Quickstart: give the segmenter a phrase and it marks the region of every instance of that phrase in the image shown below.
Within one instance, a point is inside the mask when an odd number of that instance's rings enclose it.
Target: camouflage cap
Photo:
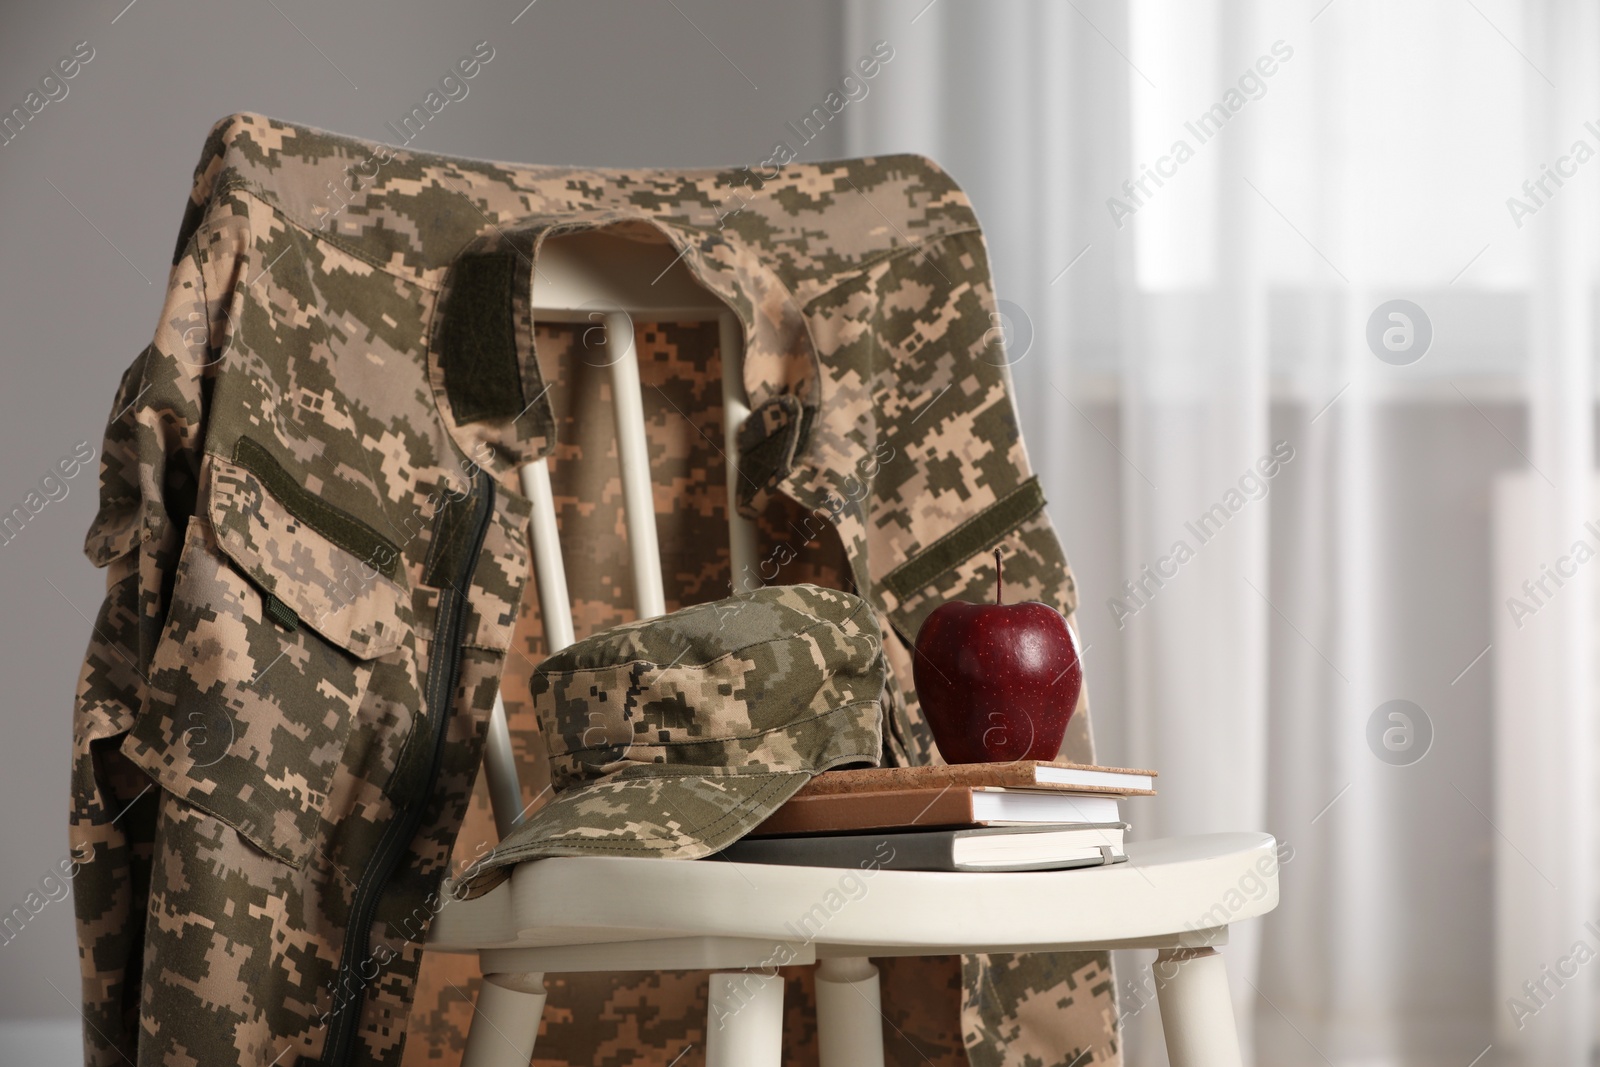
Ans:
[[[495,870],[532,858],[595,854],[698,858],[725,848],[768,817],[816,773],[847,763],[878,763],[882,744],[880,708],[886,673],[878,627],[870,607],[853,595],[812,585],[775,586],[602,631],[545,659],[531,676],[531,695],[548,745],[554,798],[515,829],[469,873],[464,888],[479,889]]]

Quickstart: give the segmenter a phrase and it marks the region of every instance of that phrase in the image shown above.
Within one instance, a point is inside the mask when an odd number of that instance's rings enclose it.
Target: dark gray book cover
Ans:
[[[818,867],[959,872],[1032,871],[1098,866],[1127,859],[1122,850],[1123,822],[1084,826],[1002,827],[884,833],[873,832],[754,839],[746,837],[713,857],[736,862]]]

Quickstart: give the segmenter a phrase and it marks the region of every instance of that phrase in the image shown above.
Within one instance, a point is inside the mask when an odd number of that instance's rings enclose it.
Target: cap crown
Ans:
[[[766,587],[746,595],[687,608],[666,616],[616,627],[582,640],[544,660],[531,677],[533,701],[549,746],[555,792],[625,770],[642,771],[641,764],[783,771],[819,770],[858,748],[861,758],[876,759],[876,739],[839,735],[839,721],[828,714],[848,705],[880,700],[886,679],[879,630],[869,606],[853,595],[812,585]]]

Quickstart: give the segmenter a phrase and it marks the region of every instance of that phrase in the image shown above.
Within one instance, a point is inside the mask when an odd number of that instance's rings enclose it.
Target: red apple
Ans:
[[[1061,613],[1041,602],[1002,604],[999,552],[996,556],[996,602],[989,605],[950,600],[933,611],[922,624],[915,641],[913,669],[917,694],[941,755],[951,764],[1056,759],[1082,686],[1082,667],[1073,633]]]

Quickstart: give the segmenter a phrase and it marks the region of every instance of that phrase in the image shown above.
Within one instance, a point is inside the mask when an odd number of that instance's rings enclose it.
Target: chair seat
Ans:
[[[1276,842],[1266,833],[1225,833],[1130,843],[1127,862],[1093,869],[1016,873],[959,873],[883,871],[613,857],[552,858],[521,864],[507,881],[476,900],[451,902],[440,910],[430,934],[430,951],[616,946],[601,954],[553,951],[532,954],[553,970],[619,969],[626,959],[638,958],[637,968],[738,965],[742,945],[754,950],[781,942],[805,947],[794,962],[833,956],[936,955],[959,952],[1151,946],[1182,947],[1219,944],[1228,924],[1264,915],[1278,904]]]

